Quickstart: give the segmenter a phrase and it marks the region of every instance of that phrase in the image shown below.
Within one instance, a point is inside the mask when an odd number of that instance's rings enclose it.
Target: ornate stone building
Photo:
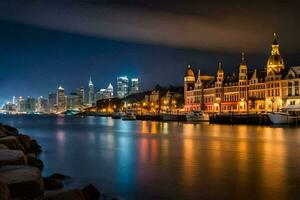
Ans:
[[[215,76],[201,75],[199,70],[197,77],[194,71],[189,65],[184,78],[184,107],[186,111],[195,110],[203,110],[209,113],[226,113],[230,112],[241,113],[259,113],[279,110],[283,107],[290,105],[300,105],[299,87],[300,75],[300,66],[286,68],[284,62],[283,57],[280,55],[279,46],[276,35],[274,33],[274,40],[272,46],[271,54],[268,59],[266,67],[262,70],[257,69],[249,70],[243,54],[242,55],[239,67],[238,74],[234,73],[226,76],[220,62]]]

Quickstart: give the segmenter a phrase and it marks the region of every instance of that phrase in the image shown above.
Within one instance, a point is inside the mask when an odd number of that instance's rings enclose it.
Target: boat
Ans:
[[[121,119],[124,114],[123,112],[116,112],[114,113],[113,113],[111,117],[114,119]]]
[[[296,122],[300,117],[300,105],[290,105],[290,106],[283,108],[278,112],[274,112],[268,113],[268,116],[270,120],[273,124],[291,124]]]
[[[162,113],[161,116],[163,121],[178,121],[179,119],[178,115],[174,114],[166,113]]]
[[[128,112],[122,116],[122,120],[136,120],[136,117],[134,113]]]
[[[204,113],[203,111],[193,111],[189,112],[186,116],[188,122],[209,122],[209,115]]]

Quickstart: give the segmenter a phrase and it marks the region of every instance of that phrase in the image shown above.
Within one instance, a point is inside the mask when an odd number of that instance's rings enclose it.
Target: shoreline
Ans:
[[[47,177],[42,177],[42,171],[44,167],[43,161],[39,159],[39,156],[42,152],[42,148],[36,140],[25,134],[21,134],[18,129],[9,125],[4,125],[0,122],[0,186],[1,200],[20,199],[52,200],[60,199],[91,200],[104,199],[100,192],[96,187],[91,184],[88,184],[81,188],[72,188],[64,189],[65,183],[73,178],[59,173],[55,172]],[[117,199],[116,197],[111,199]]]

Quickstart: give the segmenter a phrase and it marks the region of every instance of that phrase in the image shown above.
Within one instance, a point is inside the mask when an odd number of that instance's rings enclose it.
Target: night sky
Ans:
[[[67,94],[74,91],[83,84],[86,88],[90,74],[97,90],[105,87],[111,82],[116,87],[116,77],[121,75],[136,76],[141,79],[141,89],[150,89],[157,84],[166,85],[182,85],[183,76],[187,65],[190,64],[196,69],[200,68],[203,73],[215,73],[219,60],[223,63],[226,73],[237,69],[242,51],[246,53],[247,62],[250,68],[256,67],[263,68],[270,53],[273,33],[277,32],[279,36],[280,49],[287,66],[300,65],[300,42],[299,17],[296,9],[300,7],[296,1],[273,1],[262,3],[243,4],[230,1],[223,3],[216,1],[162,1],[133,0],[129,1],[101,0],[62,0],[58,1],[13,0],[0,3],[0,103],[10,100],[12,96],[46,96],[50,92],[54,92],[60,84],[65,88]]]

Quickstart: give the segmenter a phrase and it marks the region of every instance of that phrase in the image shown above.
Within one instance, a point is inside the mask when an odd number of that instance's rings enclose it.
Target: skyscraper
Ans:
[[[92,82],[91,77],[90,78],[88,86],[88,103],[89,105],[93,105],[94,103],[94,86]]]
[[[44,113],[48,112],[48,100],[44,98],[41,96],[39,97],[38,98],[36,104],[36,111],[39,112]]]
[[[64,112],[65,110],[66,105],[65,100],[65,94],[64,87],[63,89],[60,85],[57,92],[57,111],[60,112]]]
[[[50,113],[54,113],[56,112],[57,100],[57,93],[49,93],[48,98],[48,103],[49,111]]]
[[[78,97],[77,93],[72,93],[68,96],[67,97],[67,109],[74,110],[79,109],[80,105],[79,104],[79,95]]]
[[[108,87],[106,88],[108,89],[101,89],[97,92],[96,96],[96,100],[106,99],[114,97],[113,96],[113,87],[111,83],[110,83]]]
[[[28,96],[25,102],[25,109],[27,113],[32,113],[36,111],[36,100],[33,98]]]
[[[81,87],[77,89],[78,102],[80,107],[82,107],[84,104],[84,97],[85,99],[84,93],[84,89],[82,85]]]
[[[121,77],[117,77],[117,97],[119,98],[123,98],[127,96],[128,94],[128,85],[129,81],[127,76],[119,76]]]
[[[17,108],[18,112],[25,112],[26,111],[25,106],[25,100],[21,97],[23,96],[20,96],[17,101]]]
[[[131,92],[129,93],[133,94],[138,93],[139,89],[138,83],[139,85],[139,79],[137,78],[132,78],[131,81]]]

